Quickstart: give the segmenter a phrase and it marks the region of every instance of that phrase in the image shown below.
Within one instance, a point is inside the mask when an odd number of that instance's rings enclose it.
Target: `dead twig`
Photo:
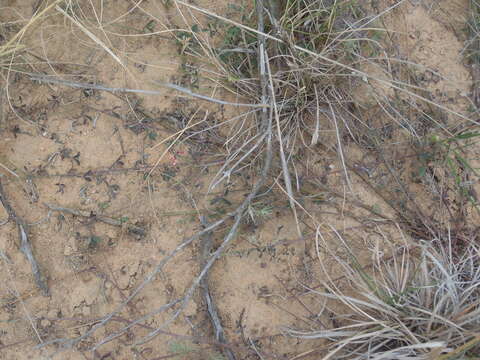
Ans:
[[[142,172],[147,171],[152,169],[152,166],[140,166],[142,167],[120,168],[115,168],[97,169],[89,170],[85,172],[81,173],[76,172],[60,173],[49,174],[44,172],[36,174],[30,175],[28,176],[32,179],[39,178],[50,178],[54,177],[65,178],[83,178],[88,179],[92,177],[95,177],[108,174],[122,173],[135,172]]]
[[[208,272],[199,284],[202,290],[202,295],[207,306],[207,310],[214,330],[216,342],[217,341],[222,344],[229,344],[225,337],[225,333],[221,323],[220,317],[218,313],[218,310],[210,293],[208,277]],[[209,232],[202,237],[201,242],[202,242],[201,247],[202,254],[201,255],[201,266],[204,267],[212,249],[212,232]],[[236,359],[234,354],[230,348],[224,346],[223,352],[229,360],[234,360]],[[208,227],[208,223],[206,220],[205,216],[201,216],[200,220],[204,227]]]
[[[0,201],[8,214],[10,220],[14,220],[17,225],[19,235],[20,243],[20,250],[25,256],[28,261],[31,265],[32,271],[37,285],[42,292],[44,296],[49,296],[49,290],[45,276],[43,275],[39,265],[35,258],[33,254],[32,248],[28,234],[26,222],[22,218],[18,216],[8,200],[5,193],[2,183],[2,180],[0,176]]]
[[[219,258],[230,241],[234,238],[244,213],[249,205],[265,182],[271,166],[272,158],[272,114],[267,114],[267,106],[264,106],[261,115],[262,130],[265,130],[264,137],[260,139],[267,142],[267,146],[265,156],[265,161],[261,176],[253,188],[246,200],[237,208],[234,223],[225,237],[221,245],[214,254],[210,256],[210,252],[212,247],[212,236],[211,232],[204,234],[202,241],[202,270],[200,274],[194,282],[186,294],[183,304],[171,320],[178,316],[188,302],[197,286],[202,287],[202,293],[208,308],[208,313],[214,329],[216,340],[221,343],[226,344],[224,332],[216,307],[210,294],[208,280],[208,273],[214,262]],[[265,38],[259,34],[259,64],[260,80],[262,92],[262,103],[267,105],[269,81],[266,75],[268,67],[265,46]],[[257,4],[259,28],[263,31],[263,2],[259,0]],[[229,360],[234,360],[235,356],[229,347],[222,350]],[[157,333],[159,328],[147,336],[145,341],[152,339]],[[201,216],[201,221],[204,227],[208,227],[205,217]]]
[[[117,219],[110,217],[105,216],[96,214],[90,211],[72,209],[58,206],[53,204],[43,203],[52,211],[68,213],[75,216],[83,217],[96,220],[112,226],[121,226],[125,225],[130,233],[136,234],[141,236],[145,236],[146,232],[144,228],[131,224],[125,224],[125,221],[122,221],[122,219]]]
[[[107,87],[102,85],[69,81],[60,79],[56,79],[49,76],[39,75],[31,75],[30,80],[46,83],[68,86],[73,88],[86,89],[91,89],[110,92],[115,94],[118,93],[132,93],[148,95],[165,95],[165,92],[154,90],[123,88],[119,88]],[[236,103],[224,101],[193,92],[190,90],[174,84],[158,82],[154,80],[154,84],[162,86],[185,94],[200,99],[222,105],[227,105],[239,107],[243,107],[260,108],[267,106],[263,104],[256,104]]]

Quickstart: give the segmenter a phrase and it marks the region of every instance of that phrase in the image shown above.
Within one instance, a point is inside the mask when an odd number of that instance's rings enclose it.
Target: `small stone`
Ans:
[[[53,309],[48,312],[47,317],[51,319],[57,319],[59,315],[59,311],[57,309]]]
[[[114,239],[118,237],[117,231],[116,230],[112,228],[107,231],[106,232],[106,236],[108,236],[110,238]]]
[[[73,254],[74,254],[74,252],[72,248],[68,245],[66,245],[64,251],[64,256],[69,256]]]
[[[78,251],[78,248],[76,238],[72,236],[67,241],[65,245],[64,254],[66,256],[72,255],[73,254]]]
[[[40,326],[44,328],[47,328],[51,326],[51,321],[47,319],[42,319],[40,322]]]

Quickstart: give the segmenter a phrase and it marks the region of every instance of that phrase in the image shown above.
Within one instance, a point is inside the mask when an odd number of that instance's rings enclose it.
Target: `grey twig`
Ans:
[[[171,308],[179,302],[179,300],[175,300],[167,304],[161,306],[157,309],[131,322],[127,325],[119,330],[111,334],[95,345],[95,347],[91,350],[94,350],[103,345],[115,339],[122,335],[131,328],[140,324],[153,316],[161,313],[166,311]]]
[[[169,88],[186,94],[193,97],[223,105],[227,105],[241,107],[264,108],[268,108],[268,104],[256,104],[236,103],[228,102],[203,95],[195,93],[188,89],[177,85],[168,83],[164,83],[157,81],[153,81],[155,84]]]
[[[102,85],[70,81],[54,78],[50,76],[38,75],[31,75],[29,79],[36,81],[53,84],[68,86],[74,88],[87,89],[91,89],[111,92],[114,93],[133,93],[149,95],[165,95],[165,93],[161,91],[155,90],[133,89],[129,88],[119,88],[107,87]],[[161,81],[153,81],[155,84],[178,91],[193,97],[215,103],[222,105],[227,105],[241,107],[261,108],[268,107],[268,105],[262,104],[256,104],[236,103],[228,102],[203,95],[195,93],[188,89],[174,84],[159,82]]]
[[[225,333],[221,323],[220,317],[218,313],[218,310],[210,293],[208,277],[208,272],[200,283],[202,294],[207,306],[207,310],[214,330],[216,340],[222,344],[228,345],[228,342],[225,337]],[[212,232],[209,232],[202,237],[201,242],[201,267],[204,267],[212,249]],[[229,360],[236,360],[235,356],[232,350],[228,347],[224,347],[223,352],[228,359]],[[204,215],[200,219],[202,224],[205,228],[208,227],[208,223]]]
[[[61,173],[54,173],[50,174],[46,173],[35,174],[29,176],[33,179],[40,178],[50,178],[54,177],[63,178],[81,178],[94,177],[109,174],[121,173],[134,172],[140,172],[150,170],[152,169],[152,166],[144,166],[140,167],[122,168],[95,169],[89,170],[81,173],[77,172]]]
[[[63,85],[74,88],[83,89],[91,89],[110,92],[115,93],[136,93],[148,95],[159,95],[163,94],[162,92],[153,90],[134,89],[126,88],[121,88],[107,87],[102,85],[96,84],[77,82],[70,81],[54,78],[50,76],[40,75],[31,75],[30,78],[31,80],[45,83]]]
[[[66,208],[51,204],[45,203],[43,204],[48,207],[52,211],[68,213],[72,215],[82,217],[94,219],[109,225],[116,226],[121,226],[126,223],[122,220],[109,217],[101,215],[93,214],[89,211]],[[146,234],[145,229],[132,224],[126,224],[126,226],[129,232],[143,236]]]
[[[20,243],[20,249],[27,259],[31,266],[35,281],[37,285],[44,295],[47,296],[49,295],[49,289],[47,284],[46,279],[42,273],[40,267],[33,254],[32,248],[28,234],[26,222],[22,218],[17,215],[6,196],[2,183],[2,180],[0,176],[0,201],[8,214],[10,220],[14,220],[17,225],[19,235]]]

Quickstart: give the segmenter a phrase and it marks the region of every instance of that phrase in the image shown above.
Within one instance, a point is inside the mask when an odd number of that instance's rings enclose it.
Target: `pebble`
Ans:
[[[57,309],[53,309],[48,312],[47,317],[51,319],[57,319],[59,314],[59,311]]]

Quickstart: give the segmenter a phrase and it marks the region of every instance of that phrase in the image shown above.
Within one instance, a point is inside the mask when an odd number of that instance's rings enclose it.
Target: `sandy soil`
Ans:
[[[27,75],[12,73],[0,79],[7,91],[0,92],[0,163],[11,170],[0,169],[6,194],[19,216],[26,220],[35,255],[48,281],[49,293],[46,297],[36,286],[29,263],[20,251],[18,233],[13,220],[0,227],[0,357],[5,360],[40,359],[53,354],[53,359],[221,359],[219,349],[215,347],[205,304],[200,295],[195,295],[183,314],[154,339],[142,345],[133,344],[170,317],[173,311],[155,315],[92,351],[86,351],[129,323],[182,296],[200,269],[199,243],[195,243],[173,259],[113,320],[72,349],[64,350],[50,340],[79,337],[119,306],[139,286],[162,258],[186,237],[200,230],[199,213],[227,211],[248,192],[248,180],[241,177],[222,187],[205,196],[213,173],[198,165],[197,148],[186,143],[172,147],[161,158],[169,143],[160,143],[178,129],[177,121],[202,120],[208,113],[208,121],[216,124],[235,115],[239,111],[178,97],[170,90],[161,95],[118,95],[32,81]],[[331,321],[322,311],[323,301],[305,289],[318,287],[327,275],[319,264],[313,235],[300,242],[290,211],[281,199],[254,224],[244,224],[236,241],[213,268],[209,282],[230,342],[241,359],[285,359],[318,359],[319,341],[301,341],[282,335],[282,327],[319,328]],[[105,26],[109,33],[95,32],[122,59],[124,68],[70,21],[59,15],[52,15],[27,38],[32,72],[83,76],[83,80],[112,86],[162,90],[154,86],[150,80],[167,81],[184,77],[186,81],[197,81],[196,75],[183,71],[176,45],[165,35],[132,38],[112,33],[164,30],[158,24],[151,30],[149,14],[165,24],[182,24],[174,8],[167,9],[158,1],[148,1],[131,12],[132,2],[106,2],[101,15],[85,4],[84,16],[94,23],[119,23],[118,28]],[[460,113],[467,113],[472,85],[470,70],[463,61],[464,27],[468,7],[467,0],[429,2],[407,1],[384,19],[385,26],[392,32],[402,58],[422,65],[438,74],[416,68],[423,85],[432,91],[436,100]],[[321,202],[305,202],[310,213],[342,232],[366,262],[386,238],[401,241],[401,235],[391,223],[377,221],[358,207],[327,195]],[[314,150],[305,155],[312,174],[343,195],[341,166],[337,157]],[[395,217],[394,211],[354,174],[351,180],[359,201],[376,208],[387,218]],[[1,3],[0,21],[4,23],[30,17],[35,0],[9,0]],[[347,143],[345,153],[361,168],[370,168],[376,159],[362,157],[359,149]],[[225,2],[209,0],[197,3],[223,15],[231,11]],[[333,279],[343,274],[326,255],[321,258]],[[0,41],[14,34],[16,24],[0,27]],[[159,161],[155,171],[146,179],[143,169],[149,169]],[[99,221],[101,215],[118,222],[114,225]],[[377,1],[379,8],[393,5],[394,1]],[[226,228],[213,233],[214,240],[220,240]],[[6,211],[0,207],[0,222],[7,218]],[[82,212],[54,211],[54,206]],[[371,177],[381,179],[381,168]],[[206,138],[205,147],[216,139]],[[279,200],[283,197],[280,189],[276,189]]]

